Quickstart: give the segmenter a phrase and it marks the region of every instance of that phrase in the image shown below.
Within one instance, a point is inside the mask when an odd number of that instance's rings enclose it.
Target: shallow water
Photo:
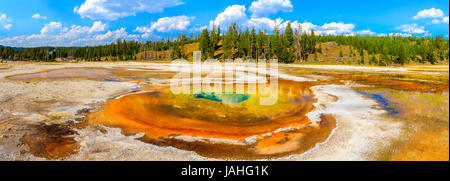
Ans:
[[[250,96],[248,94],[232,93],[224,92],[219,94],[215,94],[214,92],[211,93],[203,92],[199,94],[193,94],[194,98],[211,100],[214,101],[228,103],[239,103],[248,100]]]
[[[395,109],[390,105],[395,103],[391,103],[387,100],[389,99],[385,97],[383,92],[379,93],[368,93],[364,91],[360,90],[357,90],[358,93],[362,94],[371,98],[375,100],[380,104],[383,109],[387,111],[391,114],[396,114],[399,112]]]
[[[100,113],[91,114],[89,118],[91,124],[102,124],[122,128],[126,134],[133,134],[143,132],[147,134],[141,139],[150,143],[174,146],[180,148],[195,151],[202,155],[219,158],[223,158],[225,152],[229,152],[231,148],[236,148],[233,154],[228,153],[226,158],[240,158],[244,154],[248,158],[264,158],[285,155],[292,152],[305,151],[305,145],[296,144],[304,135],[314,131],[321,131],[320,125],[311,127],[311,123],[305,114],[315,109],[312,104],[316,101],[308,88],[312,85],[288,80],[279,80],[278,101],[273,105],[259,105],[260,98],[267,95],[256,93],[225,92],[221,93],[202,92],[198,94],[173,94],[167,86],[156,86],[146,85],[147,92],[131,94],[108,102]],[[268,147],[273,147],[271,152],[266,151]],[[289,131],[276,132],[281,129],[291,130]],[[313,144],[314,139],[308,143]]]
[[[69,69],[60,69],[45,71],[45,72],[17,75],[9,77],[11,79],[38,79],[57,78],[82,78],[80,77],[94,78],[103,77],[111,75],[111,71],[105,69],[75,68],[71,68]]]
[[[411,77],[381,74],[316,71],[301,69],[285,69],[294,79],[288,80],[280,78],[278,82],[278,99],[275,104],[266,106],[259,104],[260,98],[266,96],[258,92],[252,93],[235,91],[216,93],[205,91],[195,94],[173,94],[169,88],[168,81],[175,73],[161,70],[148,70],[132,71],[125,68],[108,69],[86,68],[67,68],[29,74],[16,75],[7,78],[15,80],[65,78],[86,78],[100,81],[117,82],[131,82],[143,87],[137,92],[133,92],[108,101],[103,105],[101,110],[92,113],[87,116],[87,125],[95,125],[99,124],[122,129],[123,133],[127,135],[145,133],[141,140],[148,143],[164,146],[171,146],[181,149],[193,151],[203,156],[214,158],[229,159],[246,159],[275,158],[305,152],[312,148],[318,143],[325,141],[336,126],[336,120],[330,115],[322,115],[319,124],[315,124],[305,115],[317,108],[313,104],[317,102],[310,88],[315,85],[334,84],[359,84],[354,87],[376,90],[381,87],[398,91],[418,91],[448,94],[448,82],[442,81],[428,82],[413,80],[400,80]],[[394,115],[398,112],[390,106],[394,104],[381,93],[374,94],[366,92],[362,89],[357,89],[359,93],[377,101],[381,107]],[[190,88],[198,85],[190,84]]]

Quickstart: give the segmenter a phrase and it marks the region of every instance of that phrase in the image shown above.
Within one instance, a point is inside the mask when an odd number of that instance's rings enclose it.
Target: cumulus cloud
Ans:
[[[141,37],[144,38],[148,38],[152,36],[153,34],[153,33],[150,29],[149,27],[138,27],[133,31],[141,33]]]
[[[167,17],[161,18],[156,22],[152,22],[151,24],[150,31],[157,30],[155,31],[162,32],[179,31],[186,30],[189,25],[190,27],[190,18],[184,15],[180,15],[182,16]]]
[[[443,11],[440,9],[433,8],[429,9],[426,9],[421,11],[417,13],[417,15],[412,18],[414,19],[431,18],[442,18],[444,15]]]
[[[45,16],[41,15],[38,13],[35,14],[31,17],[34,19],[41,19],[45,20],[48,18]]]
[[[444,23],[449,23],[449,16],[445,17],[444,17],[442,21]]]
[[[306,32],[308,33],[312,31],[310,30],[315,30],[317,27],[317,25],[315,25],[309,22],[303,22],[305,23],[300,23],[298,24],[302,26],[295,26],[296,29],[301,32]]]
[[[356,31],[353,33],[350,34],[353,35],[357,35],[368,36],[372,36],[376,35],[376,33],[371,31],[372,30],[359,30],[361,31]]]
[[[303,24],[296,22],[298,21],[284,21],[283,19],[279,18],[272,20],[268,18],[252,18],[245,24],[249,27],[255,27],[255,29],[260,29],[264,30],[273,31],[276,29],[281,30],[279,31],[284,32],[289,22],[291,24],[291,28],[294,30],[299,29],[299,30],[300,31],[305,32],[309,32],[313,28],[309,27],[307,22],[305,28],[303,28]],[[264,28],[264,22],[266,24],[265,26],[269,28]],[[260,23],[255,24],[253,23],[255,21]],[[298,28],[302,27],[301,28],[301,30]],[[298,26],[301,25],[302,25],[302,26]]]
[[[89,33],[100,32],[105,31],[107,24],[105,24],[100,21],[96,21],[92,24],[94,25],[89,29]]]
[[[9,30],[12,26],[12,20],[5,14],[0,14],[0,29],[4,29]]]
[[[88,18],[94,20],[116,20],[116,19],[135,15],[142,12],[152,13],[156,13],[163,12],[165,8],[176,6],[183,4],[183,2],[179,0],[126,0],[128,1],[120,0],[87,0],[80,6],[74,8],[74,12],[78,14],[83,18]]]
[[[279,12],[279,11],[286,12],[292,12],[293,8],[293,6],[290,0],[259,0],[252,2],[252,3],[249,9],[249,12],[252,13],[252,18],[256,18],[265,17],[271,14],[275,14]]]
[[[292,30],[298,29],[298,31],[309,33],[314,30],[316,34],[328,35],[347,34],[374,35],[375,33],[369,30],[365,30],[356,32],[354,32],[355,25],[347,23],[337,22],[326,23],[322,25],[316,25],[309,22],[300,23],[297,21],[284,21],[284,20],[280,18],[274,20],[264,17],[266,18],[252,18],[247,21],[243,25],[247,27],[253,27],[256,29],[260,29],[265,30],[272,31],[277,27],[280,31],[284,31],[287,26],[288,22],[290,22]]]
[[[83,37],[88,36],[88,35],[90,28],[86,26],[72,25],[70,29],[67,31],[63,31],[63,37],[69,39],[74,39],[78,37]]]
[[[99,21],[94,22],[92,26],[87,26],[73,25],[69,27],[65,27],[59,22],[51,22],[45,25],[42,29],[40,34],[33,34],[28,36],[24,35],[5,38],[0,40],[0,44],[11,46],[29,47],[48,46],[84,46],[88,45],[88,46],[108,44],[109,43],[114,42],[119,38],[129,40],[135,40],[139,39],[139,35],[135,34],[128,34],[124,28],[120,28],[116,30],[107,32],[103,34],[100,32],[105,31],[106,25]]]
[[[408,37],[412,37],[412,34],[408,33],[390,33],[387,35],[392,36]],[[386,36],[386,34],[382,34],[381,36]]]
[[[114,31],[108,31],[107,33],[99,35],[96,35],[95,38],[98,41],[102,41],[107,40],[110,42],[114,41],[120,38],[121,39],[137,39],[140,37],[137,35],[131,35],[127,33],[125,28],[121,27],[123,28],[118,29]]]
[[[445,23],[449,23],[449,17],[447,16],[448,17],[444,17],[440,20],[438,19],[433,19],[431,23],[436,24]]]
[[[208,28],[209,27],[205,25],[203,26],[197,26],[189,29],[189,32],[199,32],[203,31],[203,30]]]
[[[322,34],[332,35],[341,34],[345,34],[352,33],[355,27],[355,25],[353,24],[346,24],[341,22],[335,23],[337,22],[332,22],[330,23],[326,23],[323,25],[317,28],[317,33]]]
[[[151,31],[150,27],[138,27],[133,31],[136,32],[140,33],[140,37],[143,39],[155,38],[156,39],[161,39],[161,37],[156,35],[155,35],[153,31]]]
[[[167,32],[182,31],[187,30],[191,32],[194,29],[187,29],[189,28],[191,19],[193,19],[196,17],[189,17],[185,15],[179,15],[181,16],[166,17],[158,19],[156,22],[151,22],[150,26],[142,26],[138,27],[133,31],[140,33],[141,38],[145,38],[146,39],[151,37],[160,39],[160,37],[155,35],[154,33],[155,31],[167,33]]]
[[[269,18],[263,17],[265,18],[252,18],[246,22],[245,21],[244,26],[249,27],[253,27],[256,29],[273,31],[276,27],[277,28],[281,29],[281,26],[283,22],[284,21],[280,18],[273,20]]]
[[[133,31],[141,33],[150,32],[150,28],[146,27],[138,27]]]
[[[280,18],[275,19],[273,20],[267,17],[253,17],[253,16],[249,19],[246,13],[246,7],[243,5],[233,5],[227,7],[223,12],[219,13],[215,19],[210,22],[209,26],[210,30],[213,26],[219,27],[218,26],[225,28],[234,23],[235,23],[244,27],[253,27],[256,29],[273,31],[276,27],[282,30],[287,26],[287,22]],[[259,0],[259,3],[264,1]],[[290,0],[289,3],[290,5]]]
[[[49,34],[58,32],[62,27],[62,24],[59,22],[51,22],[47,24],[41,29],[41,34]]]
[[[214,20],[210,21],[209,28],[211,29],[213,25],[217,26],[221,26],[224,31],[227,31],[226,27],[232,23],[236,23],[242,27],[247,27],[251,28],[253,27],[257,30],[266,30],[270,33],[277,28],[281,31],[284,31],[288,23],[290,22],[293,30],[297,29],[301,27],[300,31],[310,33],[312,29],[317,34],[328,34],[332,35],[343,34],[349,35],[353,34],[368,35],[373,35],[377,34],[369,30],[365,30],[354,32],[355,25],[350,23],[336,22],[326,23],[322,25],[316,25],[309,22],[300,23],[297,21],[287,21],[280,18],[274,19],[267,17],[261,17],[281,11],[287,12],[292,10],[293,6],[289,0],[259,0],[253,2],[249,10],[252,14],[251,18],[247,18],[246,9],[244,5],[236,5],[228,6],[223,12],[219,13]]]
[[[441,22],[437,19],[433,19],[431,23],[435,24],[439,24]]]
[[[228,26],[232,23],[235,23],[240,24],[246,22],[248,19],[246,13],[246,9],[244,5],[231,5],[233,6],[228,6],[223,12],[219,13],[215,20],[211,21],[210,22],[210,29],[213,25],[217,27],[218,26],[224,27]]]
[[[414,34],[420,34],[429,33],[426,31],[425,30],[423,26],[419,26],[416,24],[406,24],[402,25],[396,28],[405,33]]]

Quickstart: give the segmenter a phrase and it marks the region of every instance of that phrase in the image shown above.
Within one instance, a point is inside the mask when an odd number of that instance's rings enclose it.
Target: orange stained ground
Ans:
[[[280,102],[274,105],[266,107],[255,105],[251,99],[243,103],[235,103],[245,105],[228,105],[208,100],[196,100],[187,96],[175,96],[163,91],[161,92],[140,93],[128,95],[122,97],[108,102],[100,113],[91,114],[89,119],[91,123],[98,123],[123,128],[130,133],[145,132],[147,137],[153,139],[157,140],[162,137],[174,135],[183,135],[240,140],[251,136],[260,135],[272,132],[278,129],[288,127],[300,127],[308,123],[309,119],[304,115],[314,109],[312,105],[313,101],[309,95],[292,98],[288,95],[298,95],[301,84],[296,84],[290,81],[279,81],[283,84],[280,88]]]
[[[425,82],[410,80],[408,77],[349,73],[316,73],[320,75],[334,76],[334,79],[312,82],[298,82],[279,79],[279,100],[274,106],[259,106],[255,100],[261,95],[250,95],[250,99],[240,103],[227,104],[208,100],[193,99],[189,94],[179,96],[170,94],[168,87],[159,85],[146,84],[147,78],[162,79],[170,79],[175,73],[149,70],[144,71],[120,69],[84,68],[67,68],[36,73],[11,76],[7,78],[19,80],[58,78],[116,78],[120,81],[133,82],[143,86],[144,92],[126,95],[120,98],[108,101],[100,111],[88,115],[87,124],[100,124],[120,128],[127,134],[144,132],[146,136],[141,140],[153,143],[163,143],[182,149],[196,151],[202,155],[213,157],[221,157],[225,155],[236,158],[262,158],[258,155],[283,155],[293,153],[301,153],[311,148],[317,143],[325,140],[335,127],[335,120],[329,115],[322,119],[321,125],[317,127],[303,127],[311,121],[304,115],[309,112],[314,110],[314,99],[309,87],[320,84],[342,84],[347,81],[360,83],[366,85],[373,85],[374,88],[383,87],[396,90],[448,92],[448,77],[442,80]],[[72,138],[60,139],[60,135],[47,133],[40,136],[32,135],[25,135],[22,141],[31,147],[35,154],[50,158],[64,157],[73,154],[73,150],[78,149],[78,144]],[[185,142],[181,140],[173,140],[172,136],[178,135],[235,140],[239,140],[256,135],[259,139],[256,143],[245,147],[228,144],[217,144]],[[434,146],[442,146],[442,141],[430,142],[430,145],[417,148],[407,145],[418,145],[417,142],[402,145],[400,153],[409,153],[395,156],[392,160],[419,160],[416,155],[423,152],[422,148],[434,148],[426,150],[442,153],[435,150],[447,150],[446,154],[439,154],[439,157],[448,160],[448,144],[443,147],[430,147]],[[288,127],[297,128],[286,132],[274,133],[275,130]],[[442,135],[435,135],[448,141],[448,130]],[[421,135],[412,137],[423,142],[425,136]],[[41,142],[49,143],[43,148]],[[431,154],[426,155],[434,156],[438,154]],[[414,152],[408,152],[404,150],[411,150]],[[430,157],[432,160],[437,157]]]

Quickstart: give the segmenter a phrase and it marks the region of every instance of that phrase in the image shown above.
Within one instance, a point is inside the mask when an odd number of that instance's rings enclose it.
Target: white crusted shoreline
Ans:
[[[336,120],[337,126],[329,137],[325,142],[317,144],[314,148],[302,154],[288,156],[276,160],[314,160],[318,161],[337,160],[355,161],[374,160],[373,153],[388,145],[390,138],[394,138],[400,135],[403,124],[389,120],[385,115],[387,111],[377,108],[378,104],[373,100],[365,97],[350,88],[350,85],[322,85],[311,87],[318,99],[318,109],[307,115],[316,120],[320,114],[330,114],[334,116]],[[335,96],[339,99],[335,102],[329,101],[330,100],[327,94]]]

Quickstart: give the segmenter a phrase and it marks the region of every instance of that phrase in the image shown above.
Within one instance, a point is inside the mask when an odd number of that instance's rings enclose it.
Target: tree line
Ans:
[[[204,29],[200,34],[181,34],[175,38],[170,38],[154,41],[147,41],[143,42],[135,41],[118,40],[110,45],[78,47],[44,47],[15,49],[8,47],[0,47],[0,58],[11,60],[24,60],[51,61],[70,58],[81,61],[94,61],[109,60],[113,61],[136,60],[138,53],[157,52],[169,52],[163,55],[153,56],[150,60],[187,58],[183,45],[199,42],[199,49],[202,53],[202,59],[208,59],[213,58],[222,60],[229,59],[277,59],[281,62],[286,63],[299,62],[317,60],[318,54],[322,53],[322,43],[329,42],[335,42],[339,45],[348,45],[353,47],[356,51],[350,50],[350,56],[354,56],[358,53],[360,58],[358,64],[386,65],[397,64],[407,64],[411,62],[428,63],[433,64],[449,60],[449,41],[440,36],[432,37],[403,37],[394,35],[380,36],[365,36],[357,35],[353,36],[339,35],[316,35],[313,29],[309,32],[303,31],[301,25],[293,28],[289,22],[283,31],[277,28],[270,35],[266,31],[247,28],[243,29],[234,23],[229,26],[226,32],[222,32],[220,27],[214,27],[210,30]],[[339,53],[340,59],[344,55],[341,49]]]
[[[138,42],[140,41],[128,41],[119,39],[114,43],[107,45],[79,47],[47,47],[25,48],[16,49],[9,47],[0,47],[0,58],[4,60],[41,61],[54,61],[58,59],[65,59],[70,58],[81,61],[102,61],[100,60],[118,61],[135,60],[137,59],[136,55],[141,52],[153,51],[157,52],[169,50],[174,50],[174,47],[179,47],[186,44],[197,42],[197,37],[192,34],[190,36],[184,35],[172,39],[169,37],[165,40]],[[170,57],[158,57],[161,59],[168,59],[173,57],[173,53]]]
[[[444,39],[442,35],[434,37],[402,37],[393,35],[393,36],[348,36],[339,35],[335,36],[318,36],[318,42],[327,42],[334,41],[341,45],[349,45],[355,47],[357,52],[350,52],[350,54],[358,52],[364,61],[365,55],[363,50],[367,51],[368,55],[366,63],[377,65],[402,64],[407,64],[411,62],[425,63],[426,62],[433,64],[437,63],[439,61],[448,61],[449,57],[449,40]]]
[[[309,54],[316,52],[316,39],[313,31],[309,34],[305,33],[301,34],[302,31],[298,28],[294,31],[289,22],[283,34],[279,29],[275,29],[273,34],[269,34],[265,31],[259,30],[256,32],[254,28],[242,30],[237,24],[230,25],[226,33],[221,34],[220,27],[218,28],[213,27],[209,33],[207,29],[202,30],[199,40],[203,59],[211,58],[222,59],[234,59],[238,58],[245,59],[277,59],[282,62],[286,63],[290,63],[300,59],[306,60]],[[217,50],[222,50],[221,54],[215,54]]]

